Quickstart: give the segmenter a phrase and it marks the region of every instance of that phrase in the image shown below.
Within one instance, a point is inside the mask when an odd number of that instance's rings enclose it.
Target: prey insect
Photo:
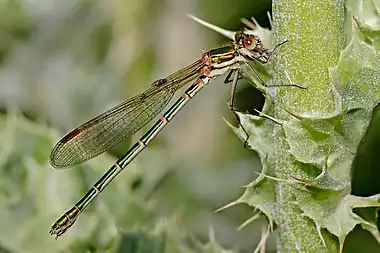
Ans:
[[[200,59],[191,64],[164,78],[154,81],[149,88],[142,93],[133,97],[101,114],[76,128],[61,139],[54,147],[50,156],[50,162],[54,168],[68,167],[81,163],[99,155],[123,140],[131,136],[145,125],[161,112],[169,102],[177,91],[188,84],[187,89],[167,111],[163,113],[153,126],[120,158],[116,162],[73,207],[63,214],[52,226],[50,233],[57,238],[68,230],[74,223],[78,217],[85,209],[130,162],[140,153],[195,95],[199,92],[212,80],[227,73],[226,83],[232,82],[231,94],[228,102],[232,110],[236,85],[239,78],[241,66],[245,64],[249,66],[249,62],[256,61],[266,64],[278,45],[271,50],[264,47],[259,36],[240,31],[235,33],[234,39],[229,45],[211,50],[202,54]],[[251,68],[261,83],[265,86],[264,82],[260,79],[255,71]]]

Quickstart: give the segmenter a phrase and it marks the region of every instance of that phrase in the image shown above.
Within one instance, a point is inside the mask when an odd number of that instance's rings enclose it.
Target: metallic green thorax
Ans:
[[[213,49],[208,52],[211,58],[211,62],[214,64],[220,64],[220,63],[232,60],[237,55],[236,52],[236,51],[233,45],[229,45],[229,46],[220,47],[220,48]]]

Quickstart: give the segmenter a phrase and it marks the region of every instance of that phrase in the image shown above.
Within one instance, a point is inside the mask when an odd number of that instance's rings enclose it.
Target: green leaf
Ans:
[[[309,191],[297,199],[297,204],[303,212],[303,215],[313,220],[318,228],[327,228],[328,231],[339,238],[340,244],[342,245],[347,235],[353,230],[356,225],[360,225],[365,229],[372,233],[379,242],[380,235],[376,226],[376,221],[366,221],[358,215],[353,212],[354,208],[373,207],[380,207],[380,195],[371,196],[367,198],[350,195],[343,192],[317,192]]]

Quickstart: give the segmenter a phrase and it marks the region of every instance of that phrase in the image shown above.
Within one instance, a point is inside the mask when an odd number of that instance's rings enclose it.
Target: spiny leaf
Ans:
[[[299,207],[305,216],[313,220],[318,227],[325,228],[331,233],[339,238],[340,244],[342,246],[345,238],[353,229],[357,225],[362,225],[363,228],[368,230],[378,238],[380,237],[375,223],[368,222],[353,212],[354,208],[373,207],[379,207],[380,203],[379,199],[380,195],[377,195],[366,198],[350,195],[346,195],[346,192],[335,192],[305,191],[305,194],[299,195],[296,202]]]

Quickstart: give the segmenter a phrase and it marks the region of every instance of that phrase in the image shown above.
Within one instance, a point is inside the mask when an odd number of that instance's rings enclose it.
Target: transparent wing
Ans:
[[[185,84],[194,79],[202,65],[201,59],[178,71],[164,79],[160,79],[152,83],[151,87],[144,92],[131,98],[120,104],[110,109],[78,127],[69,133],[58,142],[53,149],[50,156],[50,163],[57,168],[68,167],[88,160],[104,152],[111,147],[119,143],[123,140],[132,135],[154,118],[169,103],[175,92]]]

